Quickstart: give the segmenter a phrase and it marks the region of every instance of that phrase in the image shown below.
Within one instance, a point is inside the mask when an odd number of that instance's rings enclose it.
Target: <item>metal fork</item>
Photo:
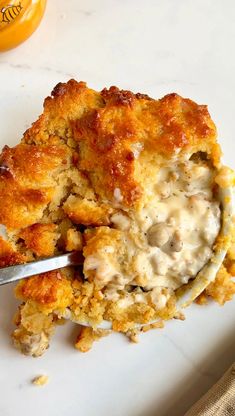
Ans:
[[[71,252],[65,254],[36,261],[23,264],[5,267],[0,269],[0,285],[10,283],[38,274],[61,268],[68,266],[73,266],[77,265],[82,264],[82,256],[81,252]]]

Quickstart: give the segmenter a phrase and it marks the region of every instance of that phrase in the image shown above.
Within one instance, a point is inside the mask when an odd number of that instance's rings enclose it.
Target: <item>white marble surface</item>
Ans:
[[[23,132],[41,111],[43,99],[57,82],[67,80],[71,77],[87,81],[90,86],[96,88],[113,85],[140,91],[158,97],[173,91],[207,104],[216,123],[227,163],[234,167],[235,146],[233,137],[235,74],[234,40],[235,32],[235,6],[233,0],[164,0],[85,0],[49,0],[45,17],[39,29],[26,43],[14,50],[0,55],[0,115],[1,131],[0,144],[13,145],[19,140]],[[0,289],[0,416],[28,415],[71,416],[182,416],[189,406],[209,388],[235,359],[235,339],[234,324],[235,302],[227,303],[223,309],[213,303],[206,307],[194,306],[187,310],[185,322],[170,322],[164,330],[151,332],[144,335],[138,345],[133,345],[117,334],[101,340],[90,353],[84,355],[74,350],[72,345],[77,329],[71,324],[59,328],[48,352],[40,360],[21,356],[13,349],[10,341],[11,319],[16,305],[10,285]],[[44,372],[50,376],[50,384],[42,389],[30,385],[30,379]]]

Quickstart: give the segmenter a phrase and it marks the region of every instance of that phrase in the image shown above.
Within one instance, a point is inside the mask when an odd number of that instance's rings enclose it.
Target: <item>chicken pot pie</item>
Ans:
[[[84,260],[82,265],[53,271],[22,280],[16,287],[16,297],[22,301],[15,319],[17,327],[13,334],[14,343],[25,354],[39,357],[48,347],[50,338],[56,325],[65,318],[92,326],[82,330],[75,345],[82,351],[88,350],[94,340],[106,334],[97,326],[105,320],[110,322],[113,330],[133,335],[137,325],[158,321],[154,326],[161,327],[164,320],[180,317],[176,302],[181,290],[188,287],[222,244],[229,248],[226,258],[215,279],[196,300],[203,304],[209,295],[221,304],[231,299],[235,291],[235,283],[230,279],[235,270],[235,250],[233,233],[220,237],[223,218],[219,188],[234,185],[233,171],[220,165],[221,151],[216,139],[216,129],[206,107],[176,94],[170,94],[157,101],[143,94],[136,94],[113,87],[97,92],[88,88],[85,83],[71,80],[57,85],[44,103],[44,112],[25,133],[19,145],[13,148],[5,146],[0,157],[0,223],[5,226],[7,236],[0,239],[0,267],[31,261],[69,251],[82,251]]]

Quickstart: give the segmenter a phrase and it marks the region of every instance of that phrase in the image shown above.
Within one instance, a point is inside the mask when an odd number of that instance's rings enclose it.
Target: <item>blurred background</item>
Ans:
[[[234,56],[235,22],[235,9],[233,0],[225,0],[222,5],[221,0],[144,0],[67,0],[48,0],[45,15],[38,29],[27,41],[17,48],[0,55],[1,92],[9,96],[9,88],[15,89],[15,95],[8,100],[14,99],[16,107],[20,96],[21,103],[18,107],[27,106],[30,121],[41,111],[40,104],[58,81],[65,81],[72,77],[86,81],[91,87],[99,89],[112,85],[143,92],[155,97],[160,97],[165,94],[174,91],[194,99],[200,103],[207,103],[219,128],[219,134],[226,139],[230,137],[234,111],[235,63]],[[23,127],[17,123],[11,134],[18,136]],[[34,102],[23,102],[27,97],[34,97]],[[12,104],[7,102],[4,107],[7,113]],[[225,152],[229,152],[225,142]]]

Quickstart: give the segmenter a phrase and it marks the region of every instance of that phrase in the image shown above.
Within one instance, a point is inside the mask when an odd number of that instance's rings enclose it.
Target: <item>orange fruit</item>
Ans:
[[[32,0],[34,1],[24,0],[21,1],[17,0],[4,0],[6,1],[0,0],[0,51],[5,51],[9,49],[13,48],[17,46],[28,38],[35,31],[39,24],[43,16],[45,9],[46,4],[46,0]]]

